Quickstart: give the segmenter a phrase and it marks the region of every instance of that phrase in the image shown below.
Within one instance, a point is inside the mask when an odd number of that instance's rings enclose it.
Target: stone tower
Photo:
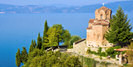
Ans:
[[[112,13],[111,9],[108,8],[104,6],[100,7],[102,8],[96,9],[95,14],[95,19],[91,19],[89,20],[89,24],[87,28],[87,36],[86,41],[88,46],[100,46],[98,47],[107,46],[109,44],[107,40],[105,39],[104,35],[108,29],[109,27],[109,21],[111,18],[111,13]]]

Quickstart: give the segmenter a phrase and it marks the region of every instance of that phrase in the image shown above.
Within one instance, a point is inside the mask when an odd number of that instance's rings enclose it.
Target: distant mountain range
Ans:
[[[60,5],[56,6],[55,5],[47,6],[33,5],[28,5],[22,6],[14,5],[0,4],[0,13],[90,13],[95,11],[95,9],[97,9],[101,7],[103,5],[101,4],[90,5],[82,6],[76,6],[62,7],[57,7]],[[123,11],[127,11],[128,12],[133,11],[133,1],[120,1],[122,2],[117,2],[105,4],[105,6],[111,9],[113,10],[111,11],[114,11],[119,8],[117,7],[120,6],[125,10]]]

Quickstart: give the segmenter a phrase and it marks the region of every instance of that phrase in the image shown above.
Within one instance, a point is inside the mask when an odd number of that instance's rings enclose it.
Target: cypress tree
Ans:
[[[37,43],[37,48],[41,49],[42,45],[42,38],[40,37],[40,33],[38,34]]]
[[[21,57],[22,63],[25,63],[26,62],[28,58],[28,54],[26,48],[24,46],[23,49],[21,53]]]
[[[19,67],[20,67],[21,61],[21,57],[20,50],[19,48],[16,54],[16,66]]]
[[[47,37],[48,37],[47,33],[48,29],[49,28],[47,24],[47,19],[45,22],[43,35],[43,43],[46,43],[47,41]]]
[[[127,19],[127,15],[125,15],[121,7],[118,8],[120,9],[118,9],[116,14],[114,15],[113,16],[111,20],[110,21],[110,28],[108,32],[106,33],[105,37],[109,42],[114,44],[118,44],[122,46],[124,42],[125,43],[128,43],[131,38],[132,38],[131,33],[131,28],[132,30],[130,23],[129,25],[129,20]]]
[[[36,46],[36,41],[34,39],[33,44],[34,49]]]
[[[34,44],[33,40],[32,40],[29,50],[29,52],[32,52],[34,48]]]

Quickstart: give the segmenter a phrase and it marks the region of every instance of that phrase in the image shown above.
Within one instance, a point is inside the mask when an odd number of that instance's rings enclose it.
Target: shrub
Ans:
[[[122,47],[118,46],[115,46],[117,47],[111,47],[106,50],[107,57],[108,56],[112,56],[110,57],[115,58],[115,54],[116,55],[121,53],[117,51],[114,51],[114,49],[118,49]]]
[[[106,57],[107,56],[105,52],[101,52],[101,54],[99,55]]]
[[[98,54],[101,54],[102,50],[102,48],[100,46],[98,49]]]
[[[88,54],[92,52],[91,51],[89,47],[88,46],[87,52]]]

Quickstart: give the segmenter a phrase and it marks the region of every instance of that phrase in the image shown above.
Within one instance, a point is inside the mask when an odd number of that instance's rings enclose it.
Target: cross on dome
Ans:
[[[104,6],[104,3],[101,4]]]

